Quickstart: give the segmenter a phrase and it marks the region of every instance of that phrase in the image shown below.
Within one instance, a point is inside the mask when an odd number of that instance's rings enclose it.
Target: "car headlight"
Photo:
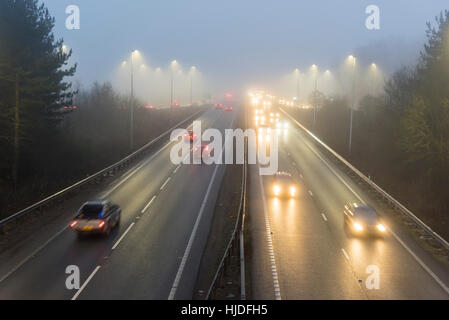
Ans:
[[[385,232],[386,230],[385,226],[381,225],[383,224],[378,224],[377,227],[378,230],[382,232]]]
[[[293,186],[291,186],[290,189],[290,193],[293,197],[296,193],[296,188]]]
[[[279,186],[277,185],[274,186],[274,191],[275,195],[279,195],[281,190]]]
[[[363,227],[360,223],[356,222],[354,224],[354,229],[358,231],[362,231],[363,229]]]

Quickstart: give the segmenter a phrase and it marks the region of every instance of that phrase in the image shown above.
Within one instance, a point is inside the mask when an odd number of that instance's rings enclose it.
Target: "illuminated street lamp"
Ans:
[[[316,117],[317,101],[316,97],[317,89],[317,79],[318,69],[317,65],[313,64],[311,67],[312,71],[313,71],[315,76],[314,83],[314,93],[313,97],[314,103],[314,114],[313,123],[313,127],[315,127],[316,121]]]
[[[372,74],[371,75],[370,88],[371,86],[371,95],[374,95],[374,83],[378,69],[376,64],[374,63],[373,62],[370,66],[370,70]]]
[[[194,66],[193,65],[190,69],[189,77],[190,79],[190,105],[192,105],[193,99],[193,75],[196,70],[196,67]]]
[[[300,72],[298,68],[296,68],[295,71],[297,85],[296,86],[297,88],[296,92],[297,90],[296,97],[297,97],[296,99],[297,105],[299,105],[300,97],[299,98],[300,90]]]
[[[353,70],[352,81],[352,104],[350,112],[350,123],[349,142],[349,155],[351,154],[352,148],[352,138],[353,118],[353,113],[355,102],[355,74],[356,62],[356,58],[353,56],[351,55],[347,58],[351,61],[352,59],[352,66]]]
[[[177,64],[177,61],[175,60],[173,60],[170,65],[170,81],[171,85],[170,94],[170,107],[173,107],[174,88],[174,79],[173,70]]]
[[[131,59],[130,57],[131,65],[131,92],[130,113],[130,149],[132,152],[134,145],[134,91],[133,84],[134,80],[133,59],[134,54],[139,52],[137,50],[133,50],[131,53]]]

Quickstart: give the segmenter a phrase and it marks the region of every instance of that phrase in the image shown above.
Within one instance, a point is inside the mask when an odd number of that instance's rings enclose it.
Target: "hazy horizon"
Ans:
[[[71,61],[79,63],[75,79],[86,89],[95,81],[110,81],[123,92],[129,91],[129,78],[125,75],[117,76],[121,63],[129,57],[132,49],[139,50],[149,68],[167,70],[171,61],[176,59],[185,73],[194,65],[203,77],[196,79],[194,89],[198,95],[221,93],[227,91],[237,93],[249,87],[282,87],[282,80],[296,68],[305,70],[315,63],[322,70],[337,70],[349,54],[355,54],[361,58],[361,62],[375,62],[385,76],[390,74],[403,65],[409,65],[415,62],[425,40],[425,22],[434,22],[434,17],[448,6],[446,1],[427,2],[425,7],[415,5],[424,1],[326,1],[305,2],[291,1],[276,2],[272,1],[229,1],[220,3],[202,0],[193,2],[178,1],[164,2],[132,1],[132,5],[123,1],[43,1],[56,21],[54,32],[57,38],[63,37],[66,45],[74,51]],[[153,77],[151,89],[141,82],[137,95],[149,101],[157,96],[158,101],[168,100],[169,76],[159,80]],[[365,8],[372,3],[380,8],[380,30],[368,30],[365,26]],[[73,4],[80,8],[80,30],[68,30],[65,26],[66,15],[65,8]],[[177,92],[181,101],[187,99],[189,89],[185,79],[178,78]]]

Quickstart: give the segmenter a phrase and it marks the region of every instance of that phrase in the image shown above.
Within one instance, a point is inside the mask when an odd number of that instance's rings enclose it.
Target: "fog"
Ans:
[[[207,102],[211,96],[205,83],[205,78],[199,69],[195,66],[185,66],[179,61],[172,61],[169,65],[161,66],[154,65],[145,57],[144,53],[138,51],[132,52],[132,63],[131,60],[131,54],[119,64],[115,68],[110,80],[114,87],[118,88],[119,92],[125,95],[130,93],[131,87],[131,74],[133,79],[133,94],[147,106],[160,107],[165,107],[176,103],[180,105],[201,104]]]
[[[211,96],[220,97],[226,92],[241,94],[251,87],[267,88],[287,96],[296,96],[295,68],[300,69],[301,97],[306,98],[314,88],[314,77],[309,70],[311,65],[317,64],[317,89],[329,95],[345,95],[352,89],[352,73],[346,62],[348,54],[357,57],[356,79],[357,95],[365,93],[377,93],[382,90],[384,80],[401,66],[415,63],[425,39],[425,24],[447,7],[447,0],[426,1],[422,0],[372,1],[349,0],[345,1],[271,1],[267,0],[227,1],[151,1],[137,0],[130,2],[115,0],[79,1],[67,0],[44,0],[55,20],[55,36],[64,38],[65,45],[73,50],[72,63],[78,62],[76,79],[84,88],[96,81],[109,81],[122,93],[130,93],[130,55],[133,50],[138,50],[139,56],[135,57],[134,70],[135,95],[145,103],[153,105],[169,105],[171,98],[171,78],[173,74],[174,92],[173,101],[183,104],[190,103],[190,79],[193,84],[193,100],[198,102]],[[378,4],[380,11],[380,30],[368,30],[365,25],[366,16],[365,9],[370,4]],[[65,25],[67,5],[78,4],[80,11],[80,30],[68,30]],[[376,76],[369,67],[373,62],[377,67]],[[173,59],[179,62],[174,71],[171,65]],[[197,67],[193,76],[191,66]]]

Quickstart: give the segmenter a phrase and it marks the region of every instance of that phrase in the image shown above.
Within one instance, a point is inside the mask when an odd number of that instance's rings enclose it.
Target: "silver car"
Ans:
[[[119,225],[121,214],[121,210],[119,206],[114,204],[107,200],[97,200],[95,201],[91,201],[84,203],[78,211],[76,216],[70,224],[70,227],[80,235],[92,233],[99,233],[108,236],[112,229]]]

